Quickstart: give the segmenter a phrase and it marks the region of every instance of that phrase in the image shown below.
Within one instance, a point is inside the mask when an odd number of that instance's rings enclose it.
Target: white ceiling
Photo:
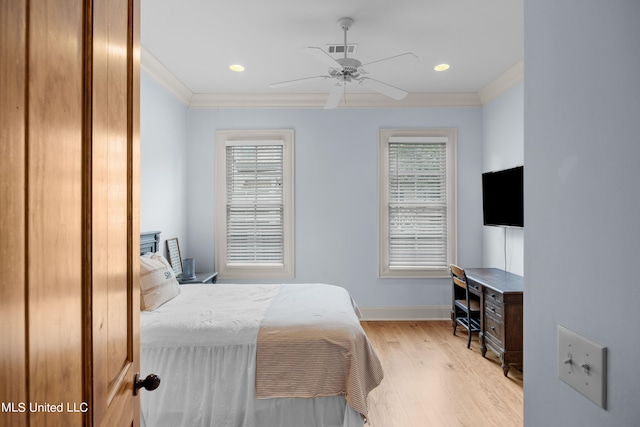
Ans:
[[[322,81],[275,89],[269,87],[270,83],[326,74],[327,67],[303,51],[302,47],[343,43],[343,34],[337,22],[342,17],[351,17],[355,21],[348,33],[348,42],[358,44],[356,58],[365,63],[410,51],[419,57],[418,63],[407,60],[386,61],[366,67],[370,76],[415,94],[436,93],[477,93],[523,59],[523,0],[141,0],[141,43],[145,52],[154,57],[193,94],[239,94],[324,93],[329,91],[333,81]],[[235,62],[246,66],[243,73],[231,72],[228,67]],[[433,67],[440,63],[448,63],[452,67],[446,72],[434,72]],[[367,92],[366,88],[350,85],[348,91]]]

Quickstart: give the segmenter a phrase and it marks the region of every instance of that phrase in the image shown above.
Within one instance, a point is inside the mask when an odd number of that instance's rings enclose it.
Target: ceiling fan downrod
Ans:
[[[347,32],[353,23],[354,21],[353,19],[348,17],[343,17],[345,18],[341,18],[338,22],[344,34],[344,57],[346,60],[347,56]]]

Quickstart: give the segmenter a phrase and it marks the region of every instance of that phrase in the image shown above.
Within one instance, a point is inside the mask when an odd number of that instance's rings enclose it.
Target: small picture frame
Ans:
[[[181,277],[183,272],[182,265],[182,260],[179,245],[178,238],[172,238],[166,240],[166,244],[168,252],[169,257],[169,261],[176,276],[177,277]]]

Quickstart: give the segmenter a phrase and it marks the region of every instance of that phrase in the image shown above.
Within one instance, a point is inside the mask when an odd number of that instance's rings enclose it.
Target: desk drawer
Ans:
[[[503,346],[504,335],[503,328],[503,324],[501,321],[490,315],[485,315],[484,322],[485,320],[484,330],[487,336],[489,337],[500,346]]]
[[[480,296],[482,292],[482,286],[472,281],[468,280],[468,285],[470,292],[478,296]]]
[[[485,300],[490,303],[498,305],[502,305],[503,301],[503,295],[500,293],[490,289],[485,288]]]
[[[503,307],[501,304],[497,304],[495,303],[491,300],[487,298],[486,300],[485,298],[485,313],[489,315],[492,315],[498,318],[498,319],[502,319],[503,313]]]

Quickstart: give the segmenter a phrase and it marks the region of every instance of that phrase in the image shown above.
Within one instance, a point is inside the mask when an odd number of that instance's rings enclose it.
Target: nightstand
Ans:
[[[185,280],[181,278],[181,277],[177,279],[180,284],[198,284],[215,283],[217,279],[217,272],[199,272],[201,273],[196,273],[196,277],[189,280]]]

